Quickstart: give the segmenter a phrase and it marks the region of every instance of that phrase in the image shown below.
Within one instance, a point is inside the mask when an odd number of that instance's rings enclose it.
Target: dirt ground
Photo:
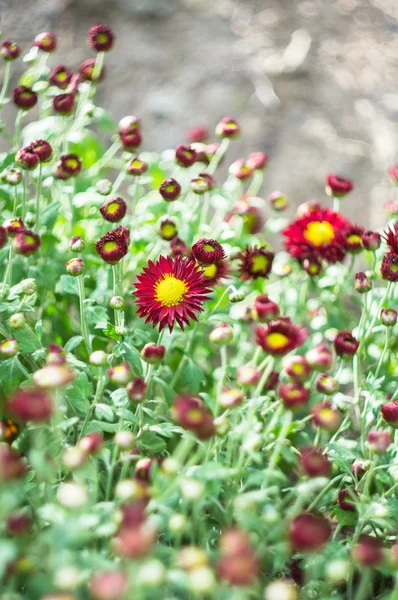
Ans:
[[[347,214],[364,225],[379,226],[384,220],[383,203],[395,194],[386,175],[386,169],[397,158],[398,80],[398,6],[396,0],[46,0],[0,0],[3,38],[14,39],[27,51],[35,34],[46,29],[53,29],[59,37],[59,49],[51,61],[75,67],[90,54],[86,46],[86,32],[94,21],[110,23],[117,37],[116,47],[107,58],[108,76],[101,86],[99,101],[119,118],[127,114],[136,114],[144,120],[145,148],[161,150],[184,140],[187,128],[201,123],[212,128],[221,116],[230,115],[238,119],[242,128],[242,138],[234,144],[231,156],[244,156],[248,151],[265,150],[271,157],[263,191],[265,195],[277,189],[286,193],[293,206],[310,198],[324,199],[324,177],[330,170],[352,178],[357,188],[347,201]]]

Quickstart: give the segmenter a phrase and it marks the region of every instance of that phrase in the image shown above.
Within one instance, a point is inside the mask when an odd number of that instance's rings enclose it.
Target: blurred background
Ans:
[[[325,201],[324,187],[325,175],[332,171],[354,180],[356,190],[345,199],[344,212],[359,223],[373,227],[380,226],[385,220],[384,202],[395,198],[395,190],[388,181],[387,168],[397,159],[398,107],[398,0],[0,0],[2,38],[15,40],[27,52],[36,33],[49,29],[57,33],[58,51],[51,59],[51,65],[63,63],[76,69],[83,59],[93,56],[86,46],[87,29],[96,21],[111,24],[116,36],[115,49],[106,56],[107,76],[99,86],[98,103],[111,110],[117,120],[128,113],[141,116],[144,126],[144,149],[161,150],[186,140],[187,129],[202,124],[212,130],[220,118],[227,115],[238,119],[242,129],[241,139],[231,145],[230,158],[245,157],[249,151],[264,150],[271,155],[263,192],[264,196],[277,189],[286,193],[292,206],[313,198]]]

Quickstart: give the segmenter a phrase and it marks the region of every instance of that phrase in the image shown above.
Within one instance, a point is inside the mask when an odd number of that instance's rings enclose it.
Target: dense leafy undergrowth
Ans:
[[[260,151],[232,164],[222,183],[219,165],[228,161],[228,146],[241,132],[233,118],[221,119],[211,144],[203,127],[191,130],[186,143],[158,155],[145,149],[145,133],[138,118],[127,116],[117,126],[107,111],[95,105],[95,90],[105,73],[104,59],[114,40],[109,27],[95,24],[88,35],[92,55],[74,75],[66,66],[54,63],[55,37],[49,32],[37,36],[24,61],[28,67],[7,99],[19,46],[4,41],[1,52],[6,68],[0,101],[15,104],[15,124],[3,124],[2,135],[9,141],[10,151],[1,155],[1,322],[0,567],[2,600],[92,600],[206,598],[228,599],[261,598],[268,600],[397,598],[398,464],[394,425],[398,423],[397,336],[398,227],[392,219],[381,232],[368,231],[344,218],[344,205],[355,191],[350,180],[328,174],[324,200],[304,203],[293,216],[282,193],[274,191],[265,202],[261,197],[267,156]],[[266,240],[278,235],[283,251],[274,252]],[[388,170],[393,187],[398,182],[398,165]],[[392,218],[396,203],[387,204]]]

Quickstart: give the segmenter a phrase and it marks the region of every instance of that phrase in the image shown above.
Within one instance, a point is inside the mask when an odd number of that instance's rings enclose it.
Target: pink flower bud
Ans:
[[[133,401],[138,403],[143,401],[145,397],[146,393],[147,386],[143,378],[138,377],[134,377],[127,385],[127,393],[129,400]]]
[[[141,352],[141,358],[146,362],[150,364],[159,364],[164,357],[166,349],[164,345],[157,345],[154,343],[147,343],[143,348]]]

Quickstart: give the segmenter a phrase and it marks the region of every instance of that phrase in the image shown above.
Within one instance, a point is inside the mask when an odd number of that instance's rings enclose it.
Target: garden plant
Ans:
[[[1,124],[4,151],[0,156],[0,382],[0,600],[101,600],[254,599],[277,600],[398,598],[398,352],[398,229],[397,216],[398,165],[385,167],[391,186],[386,223],[380,231],[368,230],[343,215],[355,190],[351,180],[325,172],[325,197],[303,203],[294,215],[283,193],[267,190],[267,155],[259,150],[229,165],[228,150],[242,131],[233,117],[221,118],[212,136],[204,127],[193,128],[176,148],[155,154],[145,147],[145,127],[137,116],[125,116],[117,125],[108,111],[95,105],[97,87],[106,75],[106,55],[116,43],[108,25],[95,24],[88,33],[88,58],[74,71],[57,60],[55,34],[39,33],[24,57],[16,42],[3,41],[0,54],[5,66],[0,102],[16,120]]]

